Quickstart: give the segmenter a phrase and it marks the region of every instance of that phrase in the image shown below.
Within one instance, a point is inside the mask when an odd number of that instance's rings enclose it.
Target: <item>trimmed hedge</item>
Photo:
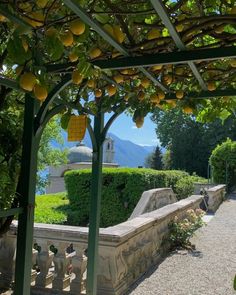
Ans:
[[[103,168],[102,189],[101,214],[101,227],[105,227],[120,223],[128,219],[144,191],[154,188],[172,187],[175,192],[176,184],[178,189],[181,185],[178,181],[190,177],[188,173],[181,171],[159,171],[150,169],[128,168]],[[89,207],[91,178],[91,170],[84,170],[68,171],[65,175],[65,183],[71,208],[74,208],[68,217],[68,224],[87,226],[89,219]],[[187,181],[187,191],[189,192],[189,181]],[[183,188],[180,193],[186,195],[185,191]],[[184,182],[182,186],[186,185]],[[179,196],[181,199],[183,196]],[[192,182],[194,181],[191,177]]]
[[[234,187],[236,184],[236,142],[231,140],[232,139],[227,139],[227,140],[219,145],[213,150],[211,155],[210,158],[210,163],[212,168],[213,180],[216,183],[223,183],[227,184],[229,188]]]

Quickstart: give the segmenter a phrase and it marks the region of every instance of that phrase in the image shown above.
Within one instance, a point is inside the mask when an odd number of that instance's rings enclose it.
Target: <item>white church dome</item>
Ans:
[[[92,149],[88,147],[87,147],[82,143],[80,143],[76,145],[76,146],[69,149],[68,157],[69,163],[90,162],[92,162]]]

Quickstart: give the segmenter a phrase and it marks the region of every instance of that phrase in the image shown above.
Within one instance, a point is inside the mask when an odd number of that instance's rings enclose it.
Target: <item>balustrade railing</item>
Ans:
[[[100,230],[99,251],[98,284],[97,295],[120,295],[125,293],[132,284],[140,278],[147,270],[158,262],[166,250],[165,240],[168,235],[168,226],[170,222],[176,215],[180,218],[185,218],[187,210],[198,208],[201,202],[203,197],[195,195],[180,201],[163,207],[154,211],[146,213],[120,224]],[[38,295],[45,294],[52,294],[79,295],[85,293],[87,260],[86,254],[88,235],[88,228],[57,225],[41,224],[35,224],[34,229],[34,237],[32,253],[32,269],[31,276],[32,294]],[[14,279],[14,264],[16,240],[17,224],[13,223],[11,230],[4,237],[0,239],[0,287],[9,287]]]

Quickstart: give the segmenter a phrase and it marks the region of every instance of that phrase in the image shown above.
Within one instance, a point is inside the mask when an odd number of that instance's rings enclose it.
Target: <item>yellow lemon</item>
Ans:
[[[129,74],[129,70],[127,69],[123,69],[125,70],[121,70],[121,73],[125,75]]]
[[[215,28],[215,32],[218,34],[220,34],[224,32],[224,25],[220,25],[222,26],[219,26]]]
[[[72,52],[69,54],[69,60],[72,62],[76,62],[78,59],[78,55],[76,53]]]
[[[63,44],[63,45],[67,47],[72,46],[74,40],[73,35],[69,30],[66,30],[61,36],[60,38]]]
[[[143,101],[145,98],[145,93],[142,91],[141,90],[138,94],[138,99],[139,101]]]
[[[183,90],[180,90],[176,91],[176,96],[178,99],[182,99],[184,96],[184,91]]]
[[[125,39],[125,35],[122,30],[120,26],[116,25],[114,26],[113,27],[113,33],[115,38],[118,42],[119,43],[123,43]]]
[[[85,25],[82,21],[78,20],[75,20],[71,22],[69,27],[71,31],[74,35],[82,35],[85,31],[86,26]]]
[[[27,91],[32,91],[36,83],[36,79],[35,75],[29,72],[25,72],[27,73],[22,74],[20,78],[19,83],[21,88]]]
[[[172,76],[167,74],[167,76],[166,74],[163,78],[164,82],[168,85],[171,84],[173,79],[172,80]]]
[[[45,8],[48,2],[48,0],[37,0],[36,3],[36,5],[40,8]]]
[[[46,30],[45,35],[49,37],[51,37],[57,35],[58,33],[57,29],[53,27],[50,27],[50,28]]]
[[[89,79],[87,83],[88,87],[93,88],[95,88],[96,85],[95,80],[91,79]]]
[[[103,27],[103,29],[113,37],[114,37],[114,33],[113,28],[110,24],[105,24]]]
[[[26,19],[26,20],[31,26],[36,28],[37,27],[43,26],[44,24],[44,15],[40,12],[32,12],[29,14],[29,18]]]
[[[29,46],[26,40],[25,39],[24,37],[22,40],[22,45],[26,53],[28,50]]]
[[[129,95],[127,94],[124,96],[124,100],[127,101],[129,100]]]
[[[179,67],[175,69],[175,73],[178,75],[183,75],[184,71],[184,69]]]
[[[138,117],[135,119],[135,123],[137,128],[141,128],[143,126],[144,122],[144,118],[142,117]]]
[[[22,72],[24,67],[22,66],[18,66],[15,68],[15,72],[18,77]]]
[[[48,94],[47,89],[44,87],[36,84],[34,88],[34,94],[37,99],[41,101],[43,101],[47,98]]]
[[[193,108],[192,108],[189,106],[183,106],[182,110],[183,110],[184,113],[188,114],[192,114],[193,112]]]
[[[119,74],[117,75],[116,75],[112,78],[114,79],[116,83],[122,83],[124,80],[123,76]]]
[[[232,59],[230,62],[231,67],[236,68],[236,59]]]
[[[160,99],[158,95],[155,93],[153,94],[151,94],[150,99],[152,103],[160,103]]]
[[[100,89],[96,89],[94,93],[95,97],[100,98],[102,95],[102,90]]]
[[[151,68],[153,72],[154,71],[161,70],[163,66],[161,65],[156,65]]]
[[[234,6],[235,7],[232,7],[231,11],[230,9],[230,14],[236,14],[236,6]]]
[[[165,97],[165,93],[161,90],[160,89],[157,93],[158,96],[160,100],[163,100]]]
[[[94,59],[98,57],[102,54],[101,50],[98,48],[92,48],[94,49],[90,50],[89,55],[91,59]]]
[[[182,32],[184,28],[184,25],[182,24],[178,24],[176,27],[176,31],[178,32]]]
[[[210,91],[214,91],[216,89],[216,85],[215,82],[208,82],[207,85],[208,90]]]
[[[117,89],[115,85],[108,85],[106,88],[106,90],[109,96],[112,96],[116,93]]]
[[[148,88],[150,84],[150,80],[147,78],[145,78],[141,80],[141,84],[144,88]]]
[[[6,17],[0,14],[0,22],[4,22],[8,19]]]
[[[83,76],[78,70],[74,70],[72,74],[72,79],[73,83],[78,85],[79,84],[83,81]]]
[[[151,40],[156,39],[160,37],[161,37],[161,32],[157,29],[153,28],[152,30],[148,32],[147,37],[148,40]]]

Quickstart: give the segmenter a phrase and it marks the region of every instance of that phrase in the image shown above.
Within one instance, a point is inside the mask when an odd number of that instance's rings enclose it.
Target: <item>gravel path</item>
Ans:
[[[234,276],[236,273],[236,195],[231,195],[229,199],[223,203],[209,223],[198,231],[192,241],[196,246],[196,251],[190,253],[183,251],[171,254],[157,267],[145,275],[129,294],[132,295],[236,295],[236,291],[234,291],[232,285]]]

